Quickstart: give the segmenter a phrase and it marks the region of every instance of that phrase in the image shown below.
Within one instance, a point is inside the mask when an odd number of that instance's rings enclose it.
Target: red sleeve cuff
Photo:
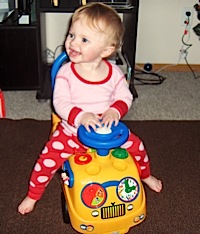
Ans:
[[[123,101],[117,101],[110,106],[111,107],[112,107],[116,109],[120,113],[121,119],[128,111],[128,105]]]
[[[72,108],[72,109],[69,114],[68,123],[73,126],[75,125],[75,119],[78,114],[82,111],[82,109],[77,107],[76,107]]]

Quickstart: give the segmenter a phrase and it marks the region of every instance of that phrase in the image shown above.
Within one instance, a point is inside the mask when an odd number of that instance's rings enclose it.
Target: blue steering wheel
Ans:
[[[104,134],[100,134],[96,132],[91,127],[91,132],[88,132],[82,124],[78,129],[78,137],[81,142],[85,145],[89,147],[95,148],[97,150],[97,154],[101,156],[105,156],[108,155],[110,149],[119,147],[120,146],[124,143],[125,143],[128,138],[129,134],[129,131],[127,127],[124,123],[120,122],[119,122],[117,126],[112,125],[111,128],[111,133]]]

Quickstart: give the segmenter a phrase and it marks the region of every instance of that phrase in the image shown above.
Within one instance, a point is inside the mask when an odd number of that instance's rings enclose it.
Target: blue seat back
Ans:
[[[66,52],[62,52],[56,59],[53,64],[51,71],[51,77],[52,91],[54,88],[56,75],[59,69],[63,63],[63,62],[67,60],[68,57]]]

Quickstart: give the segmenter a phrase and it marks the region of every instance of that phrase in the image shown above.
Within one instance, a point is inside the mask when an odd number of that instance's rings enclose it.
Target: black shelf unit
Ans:
[[[46,48],[46,30],[45,13],[55,12],[56,13],[62,12],[71,13],[80,5],[80,0],[67,1],[63,0],[59,0],[59,6],[57,7],[52,6],[50,0],[44,0],[40,1],[34,0],[35,21],[28,25],[18,25],[16,21],[17,12],[3,24],[0,24],[0,70],[0,87],[4,90],[37,90],[37,94],[36,98],[40,100],[45,100],[51,98],[50,69],[49,64],[47,63]],[[134,85],[134,74],[135,56],[137,32],[138,11],[139,5],[139,0],[132,0],[130,1],[131,8],[126,9],[122,8],[116,9],[118,12],[123,14],[123,20],[125,27],[125,32],[124,43],[122,49],[122,53],[128,60],[132,69],[131,74],[130,89],[134,97],[138,97]]]
[[[19,25],[17,22],[18,17],[18,13],[17,8],[13,14],[6,20],[0,25],[0,88],[3,90],[40,90],[40,79],[39,72],[41,68],[41,60],[39,55],[41,50],[40,45],[40,34],[38,22],[36,21],[28,25]]]

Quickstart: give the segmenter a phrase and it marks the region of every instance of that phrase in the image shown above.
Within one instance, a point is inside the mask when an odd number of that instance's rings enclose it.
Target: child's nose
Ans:
[[[78,45],[78,40],[75,38],[73,38],[70,43],[72,46]]]

